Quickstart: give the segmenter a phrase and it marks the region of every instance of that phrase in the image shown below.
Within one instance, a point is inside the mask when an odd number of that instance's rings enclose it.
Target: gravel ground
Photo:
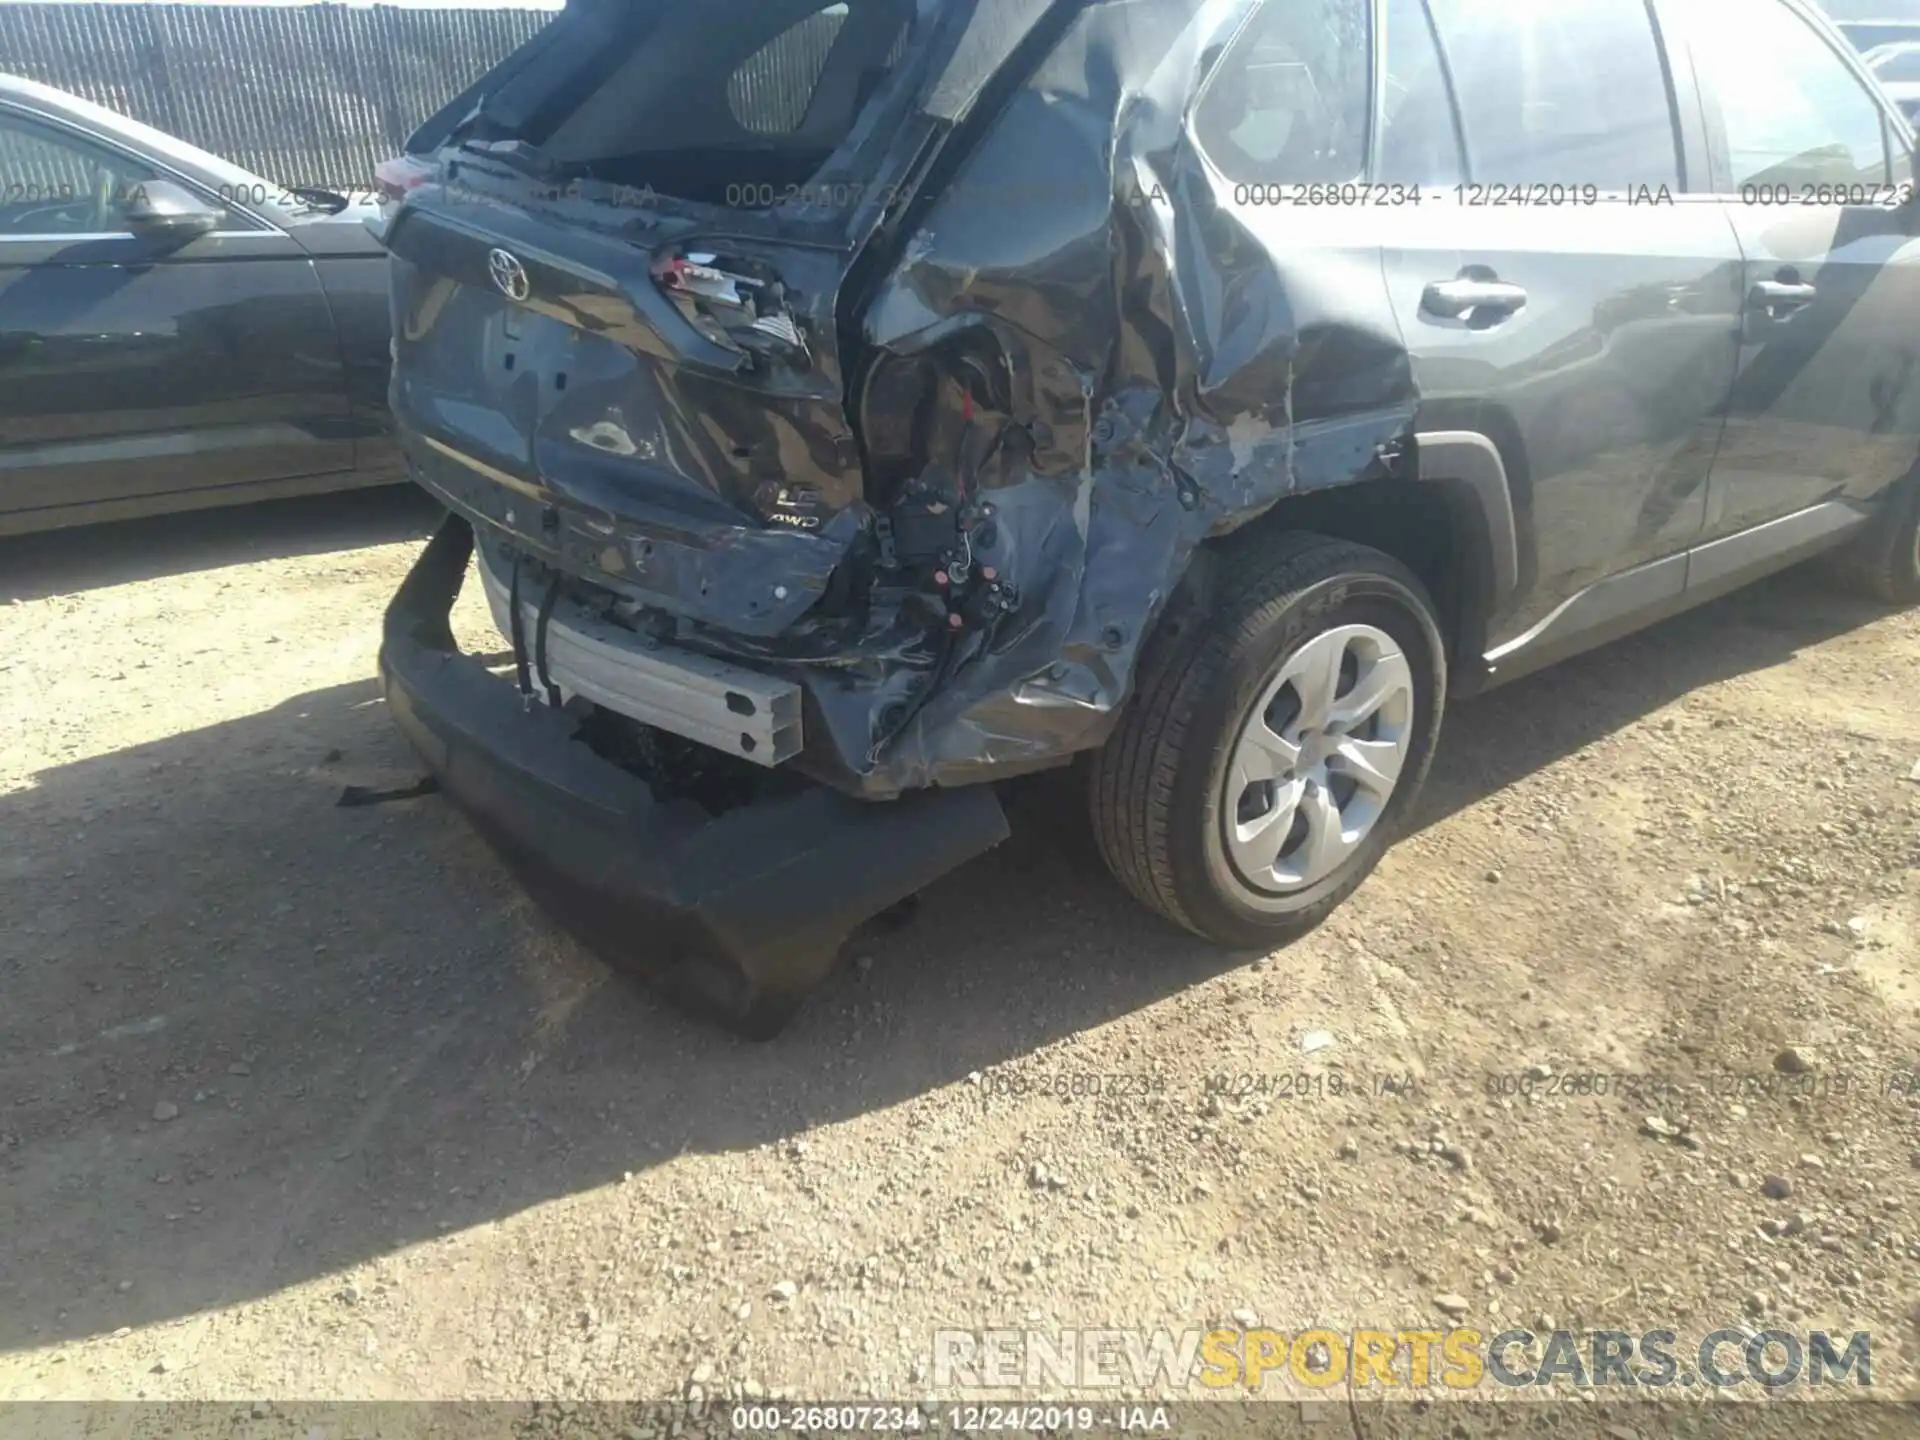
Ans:
[[[418,776],[371,679],[379,614],[432,522],[419,498],[396,491],[6,542],[0,567],[0,1397],[592,1399],[687,1395],[921,1396],[936,1328],[1238,1325],[1673,1327],[1685,1336],[1726,1324],[1872,1331],[1875,1391],[1912,1396],[1920,1287],[1920,1127],[1904,1079],[1920,1051],[1920,614],[1887,614],[1799,571],[1453,711],[1417,829],[1327,926],[1273,957],[1224,956],[1143,916],[1103,874],[1068,784],[1049,776],[1014,793],[1015,840],[932,889],[910,923],[856,943],[848,968],[776,1043],[755,1047],[682,1018],[557,933],[441,799],[338,810],[342,785],[404,785]],[[471,587],[460,614],[469,639],[497,651]]]

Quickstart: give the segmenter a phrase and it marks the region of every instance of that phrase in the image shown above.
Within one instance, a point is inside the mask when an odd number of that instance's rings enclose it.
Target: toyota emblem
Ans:
[[[530,293],[530,282],[525,268],[515,256],[503,249],[495,248],[490,251],[488,257],[488,268],[491,279],[498,289],[510,299],[517,302],[526,300]]]

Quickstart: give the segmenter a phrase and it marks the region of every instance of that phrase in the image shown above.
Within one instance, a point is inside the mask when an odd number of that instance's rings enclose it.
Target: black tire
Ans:
[[[1265,948],[1312,928],[1359,886],[1398,832],[1425,779],[1441,723],[1446,687],[1445,648],[1433,605],[1418,578],[1395,558],[1360,544],[1309,534],[1248,536],[1223,548],[1211,609],[1192,625],[1163,621],[1143,659],[1133,700],[1106,745],[1092,758],[1090,794],[1093,828],[1104,859],[1117,878],[1145,905],[1204,939],[1233,948]],[[1401,774],[1370,833],[1341,865],[1318,883],[1284,897],[1255,889],[1238,874],[1226,854],[1222,816],[1226,769],[1246,715],[1289,656],[1328,628],[1363,623],[1386,633],[1398,644],[1412,674],[1414,705]]]
[[[1887,500],[1887,513],[1873,524],[1857,552],[1842,561],[1847,572],[1871,597],[1892,605],[1909,606],[1920,604],[1920,470],[1906,477]]]

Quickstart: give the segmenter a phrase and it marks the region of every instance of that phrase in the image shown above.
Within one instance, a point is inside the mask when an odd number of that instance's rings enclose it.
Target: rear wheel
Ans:
[[[1204,938],[1230,946],[1267,946],[1316,925],[1365,879],[1391,841],[1424,781],[1440,724],[1446,680],[1444,650],[1432,604],[1418,579],[1394,558],[1365,546],[1313,535],[1297,534],[1239,544],[1224,557],[1220,602],[1191,634],[1156,636],[1127,714],[1092,764],[1092,808],[1095,833],[1109,868],[1143,903]]]

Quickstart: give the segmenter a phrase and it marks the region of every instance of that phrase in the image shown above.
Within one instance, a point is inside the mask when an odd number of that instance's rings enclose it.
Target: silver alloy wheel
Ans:
[[[1315,885],[1336,870],[1367,838],[1387,806],[1411,747],[1415,704],[1413,672],[1395,640],[1370,625],[1346,625],[1320,633],[1287,658],[1248,712],[1227,768],[1222,811],[1226,852],[1243,880],[1258,890],[1282,895]]]

